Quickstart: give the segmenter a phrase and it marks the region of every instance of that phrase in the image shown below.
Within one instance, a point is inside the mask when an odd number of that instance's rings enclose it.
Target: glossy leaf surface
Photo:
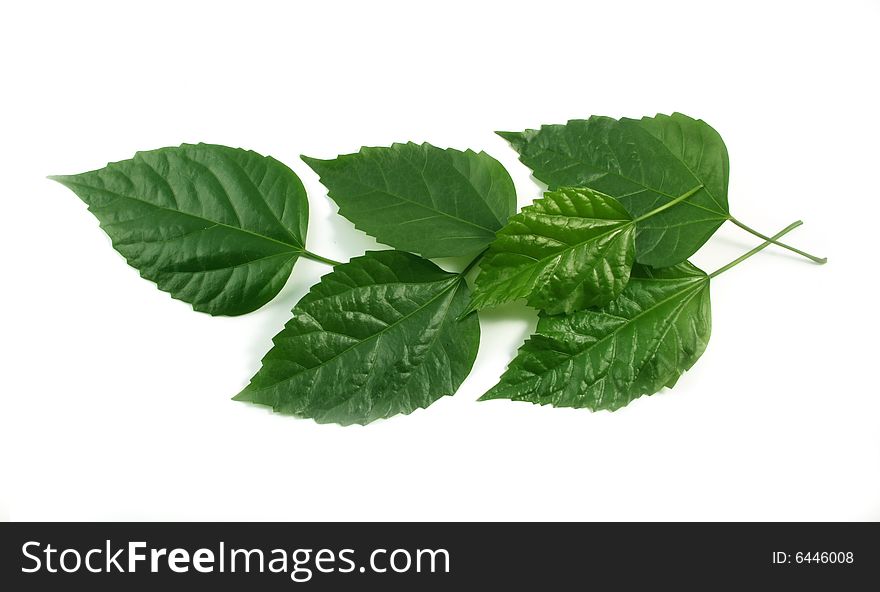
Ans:
[[[587,188],[567,188],[549,192],[510,218],[500,231],[480,263],[480,272],[476,279],[470,308],[475,310],[523,298],[532,306],[552,314],[566,313],[607,303],[617,297],[629,279],[634,256],[635,226],[631,217],[618,201]]]
[[[485,394],[481,400],[502,398],[563,407],[616,410],[638,397],[655,393],[665,386],[670,387],[695,363],[705,350],[711,331],[711,316],[709,294],[709,276],[688,262],[670,268],[654,269],[639,265],[635,266],[629,283],[617,299],[601,308],[586,310],[563,316],[545,316],[540,319],[535,334],[525,342],[497,385]]]
[[[476,254],[493,240],[496,232],[516,210],[516,194],[511,178],[502,165],[486,153],[437,148],[429,144],[406,143],[383,147],[364,147],[358,153],[342,155],[332,160],[321,160],[303,156],[303,160],[316,172],[339,207],[339,213],[351,221],[358,229],[395,248],[418,253],[426,257],[443,257]]]
[[[261,369],[236,399],[270,406],[277,412],[312,418],[321,423],[361,424],[426,407],[442,396],[454,394],[472,367],[478,348],[480,332],[476,314],[458,320],[468,302],[468,287],[458,274],[448,273],[421,257],[400,251],[376,251],[335,267],[293,308],[293,317],[274,339],[274,346],[264,358]]]
[[[718,133],[704,122],[678,113],[636,120],[594,116],[586,120],[573,120],[563,125],[544,125],[539,129],[520,132],[499,132],[520,154],[520,160],[533,171],[535,177],[551,187],[587,186],[618,199],[633,217],[638,217],[690,191],[700,188],[691,198],[637,224],[636,261],[658,267],[670,266],[682,262],[699,249],[723,222],[730,218],[727,197],[729,166],[727,151]]]
[[[192,304],[194,309],[216,315],[237,315],[255,310],[273,298],[284,285],[299,254],[304,250],[309,208],[306,193],[298,177],[282,163],[251,151],[215,145],[197,144],[140,152],[129,160],[108,164],[105,168],[76,175],[51,177],[74,191],[88,206],[116,248],[143,276],[174,297]]]

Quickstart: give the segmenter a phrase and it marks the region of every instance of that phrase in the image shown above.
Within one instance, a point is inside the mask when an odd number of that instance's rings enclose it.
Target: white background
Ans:
[[[445,520],[880,520],[880,421],[877,284],[880,9],[880,2],[455,2],[154,2],[16,2],[0,8],[0,101],[2,377],[0,519]],[[378,246],[341,217],[299,154],[326,157],[405,140],[487,151],[503,162],[515,180],[522,206],[541,192],[495,129],[518,129],[593,115],[636,116],[677,110],[707,120],[722,133],[731,154],[731,211],[768,235],[801,217],[806,224],[786,238],[831,260],[824,268],[772,248],[712,282],[714,332],[706,354],[676,387],[613,413],[543,408],[523,403],[474,401],[495,382],[535,322],[535,314],[516,304],[481,315],[484,340],[473,371],[458,393],[414,414],[360,427],[320,425],[229,400],[246,384],[294,304],[328,268],[302,259],[282,294],[261,311],[239,318],[210,318],[161,292],[125,264],[77,197],[44,176],[89,171],[147,148],[203,141],[250,148],[287,162],[305,181],[312,209],[308,248],[343,260]],[[693,260],[710,271],[758,243],[742,230],[726,224]]]

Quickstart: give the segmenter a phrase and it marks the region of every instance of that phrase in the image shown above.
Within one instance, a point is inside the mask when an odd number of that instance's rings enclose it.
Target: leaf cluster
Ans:
[[[769,238],[733,218],[728,205],[729,159],[721,136],[703,121],[675,114],[636,119],[597,117],[517,132],[499,132],[549,191],[517,212],[515,187],[506,169],[489,154],[408,143],[366,148],[331,159],[302,158],[327,188],[341,215],[391,249],[368,252],[342,264],[307,249],[308,198],[299,177],[283,163],[251,151],[204,143],[147,151],[95,171],[52,178],[74,191],[87,205],[114,246],[140,275],[196,310],[214,315],[238,315],[257,310],[278,294],[301,256],[334,266],[293,308],[291,319],[275,337],[259,371],[234,399],[269,406],[276,412],[341,424],[362,424],[427,407],[442,396],[454,394],[471,371],[480,342],[479,310],[520,299],[539,311],[539,323],[499,381],[481,399],[508,399],[564,407],[616,410],[638,397],[672,387],[704,352],[711,332],[710,279],[772,243],[820,262],[824,261],[777,240],[800,222]],[[686,261],[728,220],[765,240],[763,244],[710,275]],[[445,271],[429,259],[469,255],[471,262],[460,272]],[[470,286],[471,269],[479,269]]]

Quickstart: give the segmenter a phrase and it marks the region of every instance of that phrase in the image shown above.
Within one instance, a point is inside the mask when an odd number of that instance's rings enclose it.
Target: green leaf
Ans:
[[[591,309],[564,316],[542,316],[535,334],[525,342],[497,385],[488,391],[480,400],[503,398],[562,407],[616,410],[638,397],[655,393],[665,386],[671,387],[686,370],[690,369],[705,350],[711,331],[709,276],[686,261],[674,267],[655,269],[636,264],[629,283],[617,299],[601,308]]]
[[[192,304],[195,310],[217,315],[238,315],[255,310],[273,298],[284,285],[298,256],[303,253],[308,221],[308,202],[302,183],[292,171],[277,160],[244,150],[208,144],[189,145],[136,153],[133,159],[109,164],[105,168],[76,175],[50,177],[71,189],[85,202],[111,240],[115,249],[145,277],[176,298]]]
[[[565,188],[546,194],[508,220],[481,261],[469,310],[475,310],[523,298],[532,306],[552,314],[566,313],[592,306],[602,305],[616,298],[629,280],[634,257],[635,223],[619,202],[610,197],[586,188]]]
[[[468,302],[468,289],[461,275],[445,272],[431,262],[415,255],[398,251],[371,252],[334,268],[293,308],[293,317],[274,339],[274,346],[264,358],[261,369],[236,399],[270,406],[277,412],[312,418],[321,423],[361,424],[426,407],[442,396],[454,394],[472,368],[481,335],[475,314],[458,320]]]
[[[694,119],[679,112],[671,115],[658,114],[653,117],[644,117],[639,120],[624,119],[623,121],[635,123],[659,140],[673,156],[685,165],[702,186],[706,205],[713,206],[716,211],[728,214],[729,159],[727,149],[719,133],[704,121]]]
[[[674,265],[685,260],[702,246],[721,224],[730,218],[727,195],[729,165],[727,151],[718,133],[705,122],[678,113],[637,120],[593,116],[587,120],[573,120],[564,125],[543,125],[541,129],[518,132],[499,132],[520,154],[520,160],[533,170],[535,177],[554,188],[568,186],[584,186],[617,198],[633,217],[638,217],[694,189],[700,188],[691,198],[637,225],[636,260],[641,263],[659,267]]]
[[[303,156],[303,160],[319,175],[330,196],[339,205],[339,212],[361,230],[392,247],[418,253],[426,257],[442,257],[474,254],[486,247],[516,208],[515,190],[510,176],[500,163],[484,152],[445,150],[426,144],[405,143],[384,147],[365,147],[355,154],[342,155],[332,160],[321,160]]]

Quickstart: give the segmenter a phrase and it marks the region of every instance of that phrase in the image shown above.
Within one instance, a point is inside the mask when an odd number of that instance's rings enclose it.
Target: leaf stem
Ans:
[[[713,278],[730,269],[762,250],[771,244],[778,244],[776,240],[804,223],[800,220],[791,224],[781,231],[772,237],[767,237],[764,243],[756,247],[734,260],[709,274],[709,278]]]
[[[639,217],[634,220],[635,223],[651,217],[673,206],[690,197],[704,187],[701,184],[682,195]]]
[[[332,266],[341,265],[341,262],[336,261],[319,255],[304,249],[300,252],[300,256],[319,262]]]
[[[461,276],[465,276],[482,258],[486,253],[488,251],[488,247],[484,248],[479,254],[475,256],[473,260],[469,262],[465,268],[458,274]]]
[[[781,242],[776,241],[751,228],[732,216],[728,219],[734,224],[757,237],[783,248],[787,249],[813,261],[819,264],[824,264],[827,262],[827,258],[823,257],[818,257]]]

